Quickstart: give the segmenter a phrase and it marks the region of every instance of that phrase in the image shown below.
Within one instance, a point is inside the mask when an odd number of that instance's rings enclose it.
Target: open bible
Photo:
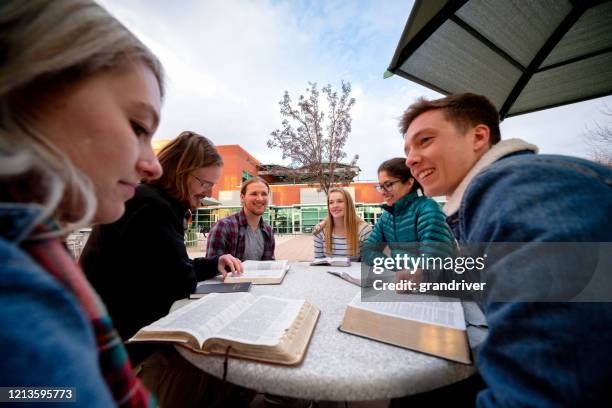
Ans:
[[[328,273],[335,275],[347,281],[359,286],[364,286],[362,280],[361,263],[354,263],[348,267],[331,267],[327,269]]]
[[[351,261],[349,257],[326,257],[324,258],[316,258],[309,264],[312,266],[324,265],[328,266],[339,267],[347,267],[351,266]]]
[[[286,365],[295,365],[300,363],[303,359],[319,315],[319,310],[305,300],[284,299],[266,296],[256,297],[248,292],[222,294],[212,293],[177,310],[138,331],[128,342],[166,342],[175,343],[200,353],[226,355],[233,357]]]
[[[285,260],[265,261],[255,261],[250,260],[243,262],[244,273],[238,276],[227,275],[224,281],[226,283],[247,282],[251,282],[254,284],[280,284],[289,268],[289,261]]]
[[[401,295],[405,300],[396,302],[385,301],[363,302],[359,293],[357,295],[347,306],[340,330],[346,332],[454,361],[466,364],[471,364],[470,350],[467,335],[464,314],[460,299],[443,298],[434,296],[412,295]]]

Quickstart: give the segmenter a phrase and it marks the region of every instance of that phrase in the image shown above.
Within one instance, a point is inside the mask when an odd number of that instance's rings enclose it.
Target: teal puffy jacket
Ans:
[[[417,253],[411,253],[412,256],[427,255],[446,257],[454,256],[456,247],[453,235],[447,223],[446,218],[439,205],[431,199],[413,192],[401,198],[391,206],[383,206],[384,212],[374,227],[366,245],[366,249],[363,254],[363,261],[371,265],[374,257],[386,256],[382,252],[385,246],[389,246],[391,256],[407,253],[406,246],[400,243],[420,243]],[[434,245],[425,245],[432,242]]]

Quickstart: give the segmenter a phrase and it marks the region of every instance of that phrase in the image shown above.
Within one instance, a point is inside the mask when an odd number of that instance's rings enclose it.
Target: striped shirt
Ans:
[[[347,238],[333,234],[332,235],[332,254],[326,254],[325,252],[326,238],[324,228],[322,231],[314,236],[314,258],[323,258],[327,256],[338,257],[348,257],[348,243]],[[350,256],[351,261],[360,261],[361,248],[368,239],[372,230],[371,224],[364,222],[358,226],[359,252],[359,256]]]

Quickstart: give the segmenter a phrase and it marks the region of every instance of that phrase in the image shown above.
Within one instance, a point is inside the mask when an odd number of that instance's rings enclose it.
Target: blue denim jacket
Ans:
[[[0,387],[75,387],[77,401],[63,404],[53,403],[52,406],[89,407],[115,407],[113,399],[102,376],[98,360],[97,345],[91,325],[82,311],[75,297],[55,279],[41,268],[19,245],[33,228],[42,208],[33,204],[0,203],[0,312]]]
[[[522,283],[532,279],[547,279],[551,269],[558,273],[571,275],[578,260],[571,258],[573,254],[560,254],[554,257],[529,258],[535,242],[612,242],[612,170],[582,159],[550,155],[536,155],[518,146],[504,151],[503,142],[496,154],[482,158],[478,171],[471,173],[449,200],[448,220],[459,243],[508,242],[525,242],[520,251],[505,254],[501,259],[488,259],[487,280],[500,280],[519,277]],[[612,396],[612,303],[492,302],[484,301],[481,306],[487,318],[489,333],[477,356],[478,368],[488,387],[477,396],[478,407],[532,407],[611,406]]]

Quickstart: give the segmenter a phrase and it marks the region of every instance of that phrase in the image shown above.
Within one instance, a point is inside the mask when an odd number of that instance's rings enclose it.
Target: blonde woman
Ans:
[[[62,243],[62,239],[71,229],[95,223],[111,223],[123,215],[125,201],[132,197],[139,180],[159,178],[161,169],[152,149],[151,140],[159,121],[163,87],[161,66],[153,54],[130,32],[95,2],[83,0],[27,1],[4,0],[0,4],[0,48],[4,57],[0,69],[0,297],[0,338],[2,385],[14,387],[62,387],[66,398],[72,395],[75,407],[153,406],[157,403],[134,374],[122,342],[117,335],[102,303]]]
[[[342,188],[332,188],[329,192],[327,201],[328,211],[328,215],[324,222],[323,230],[316,234],[314,238],[314,259],[328,256],[335,257],[349,257],[353,261],[359,261],[361,256],[361,247],[368,238],[372,230],[371,225],[363,220],[357,215],[352,198],[348,192]]]

